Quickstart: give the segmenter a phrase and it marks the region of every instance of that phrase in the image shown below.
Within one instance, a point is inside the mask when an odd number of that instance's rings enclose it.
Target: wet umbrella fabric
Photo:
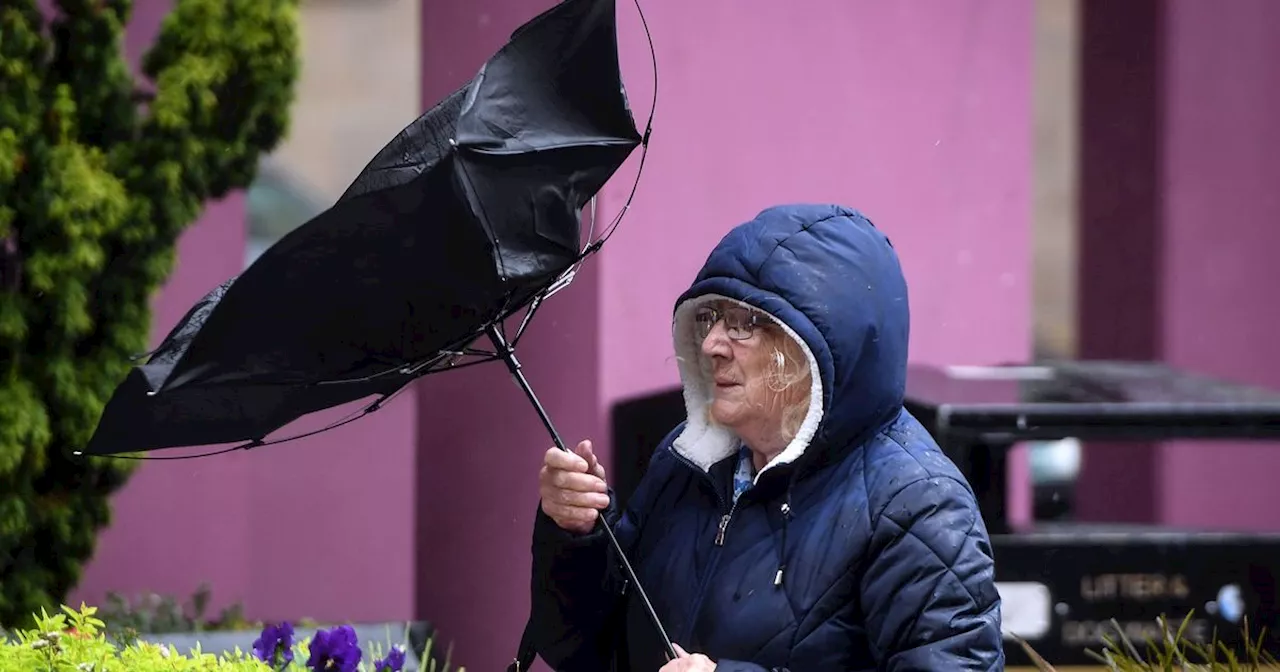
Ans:
[[[565,0],[522,26],[470,81],[402,131],[367,166],[335,205],[273,244],[247,271],[211,292],[184,318],[145,365],[135,368],[114,395],[85,454],[98,455],[240,441],[255,442],[303,415],[376,395],[389,395],[458,353],[498,321],[519,311],[548,290],[581,260],[580,211],[642,141],[628,106],[619,73],[614,0]]]

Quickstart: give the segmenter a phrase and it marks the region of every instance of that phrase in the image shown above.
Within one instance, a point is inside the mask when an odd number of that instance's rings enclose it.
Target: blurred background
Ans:
[[[677,376],[668,336],[671,305],[721,234],[770,204],[803,200],[834,201],[860,209],[891,236],[907,268],[913,307],[912,361],[937,370],[1067,360],[1138,360],[1242,385],[1280,390],[1279,312],[1274,310],[1280,245],[1280,4],[1271,0],[846,0],[641,2],[656,50],[659,80],[653,139],[638,193],[616,237],[541,314],[522,346],[526,372],[568,441],[591,436],[615,477],[633,483],[644,441],[666,433]],[[527,614],[529,550],[538,465],[549,442],[532,410],[500,365],[428,378],[370,418],[306,440],[216,459],[145,464],[113,500],[114,518],[69,602],[103,603],[109,592],[186,596],[207,583],[214,609],[236,604],[248,618],[373,622],[429,620],[471,670],[509,663]],[[336,199],[378,148],[425,109],[466,81],[514,28],[551,4],[549,0],[304,0],[301,5],[302,69],[290,132],[248,190],[211,205],[181,241],[176,271],[155,303],[154,339],[162,337],[195,300]],[[1029,535],[1054,524],[1097,525],[1135,540],[1154,529],[1223,534],[1253,550],[1241,569],[1215,545],[1221,566],[1158,549],[1064,583],[1074,588],[1101,577],[1179,577],[1194,584],[1185,609],[1219,608],[1240,571],[1257,613],[1276,613],[1264,585],[1275,568],[1280,450],[1269,440],[1085,439],[1065,434],[1008,441],[998,452],[1001,533]],[[654,73],[636,5],[618,1],[623,78],[639,122],[648,115]],[[1076,620],[1062,596],[1023,602],[1047,647],[1086,645],[1091,621]],[[134,59],[147,47],[169,6],[164,0],[137,0],[127,48]],[[598,198],[599,218],[611,219],[627,197],[637,166],[632,159]],[[1018,575],[1010,559],[1010,583],[1048,585],[1057,579]],[[287,434],[323,424],[348,410],[302,421]],[[1114,615],[1148,618],[1139,606],[1113,605]]]

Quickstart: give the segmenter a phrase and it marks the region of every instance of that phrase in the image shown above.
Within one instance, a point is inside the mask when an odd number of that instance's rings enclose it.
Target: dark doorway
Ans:
[[[685,419],[685,408],[681,387],[670,390],[627,400],[615,404],[611,412],[611,424],[613,455],[613,471],[611,478],[619,504],[625,506],[638,485],[657,445],[676,425]]]

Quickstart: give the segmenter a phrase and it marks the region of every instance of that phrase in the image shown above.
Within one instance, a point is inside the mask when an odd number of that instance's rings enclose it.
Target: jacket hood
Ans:
[[[703,302],[728,299],[748,305],[769,315],[803,346],[812,373],[809,411],[795,439],[756,477],[779,465],[826,461],[861,443],[898,414],[903,404],[909,339],[908,289],[896,253],[887,237],[858,211],[836,205],[791,204],[772,207],[730,231],[714,248],[688,290],[677,299],[673,321],[673,337],[688,416],[685,426],[673,443],[674,450],[704,470],[737,451],[738,441],[727,429],[710,423],[706,411],[713,390],[694,331],[694,309]]]

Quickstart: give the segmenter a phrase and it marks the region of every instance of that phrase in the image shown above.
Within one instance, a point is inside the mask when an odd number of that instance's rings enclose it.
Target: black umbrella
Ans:
[[[269,433],[306,414],[377,395],[387,397],[421,376],[478,360],[505,359],[518,334],[508,343],[501,326],[508,317],[530,309],[569,280],[578,264],[600,244],[581,248],[581,210],[642,141],[628,107],[618,67],[615,8],[612,0],[566,0],[522,26],[470,82],[413,122],[379,152],[332,207],[283,237],[241,274],[206,295],[114,394],[84,454],[99,455],[239,441],[262,444]],[[484,334],[497,341],[489,352],[470,347]]]
[[[558,447],[568,450],[521,372],[513,349],[539,304],[570,281],[578,265],[601,245],[618,221],[584,248],[580,228],[583,209],[636,148],[648,142],[636,129],[619,72],[615,0],[565,0],[517,29],[507,44],[466,84],[411,124],[380,151],[335,204],[270,247],[245,272],[206,295],[116,391],[83,455],[111,455],[173,447],[239,443],[214,453],[275,443],[267,435],[306,414],[374,396],[376,401],[334,427],[374,411],[412,381],[427,374],[485,361],[503,360],[529,398]],[[503,324],[524,311],[519,331],[508,339]],[[639,586],[624,556],[622,562],[633,584]],[[486,336],[493,349],[472,346]],[[613,531],[601,522],[621,556]]]

